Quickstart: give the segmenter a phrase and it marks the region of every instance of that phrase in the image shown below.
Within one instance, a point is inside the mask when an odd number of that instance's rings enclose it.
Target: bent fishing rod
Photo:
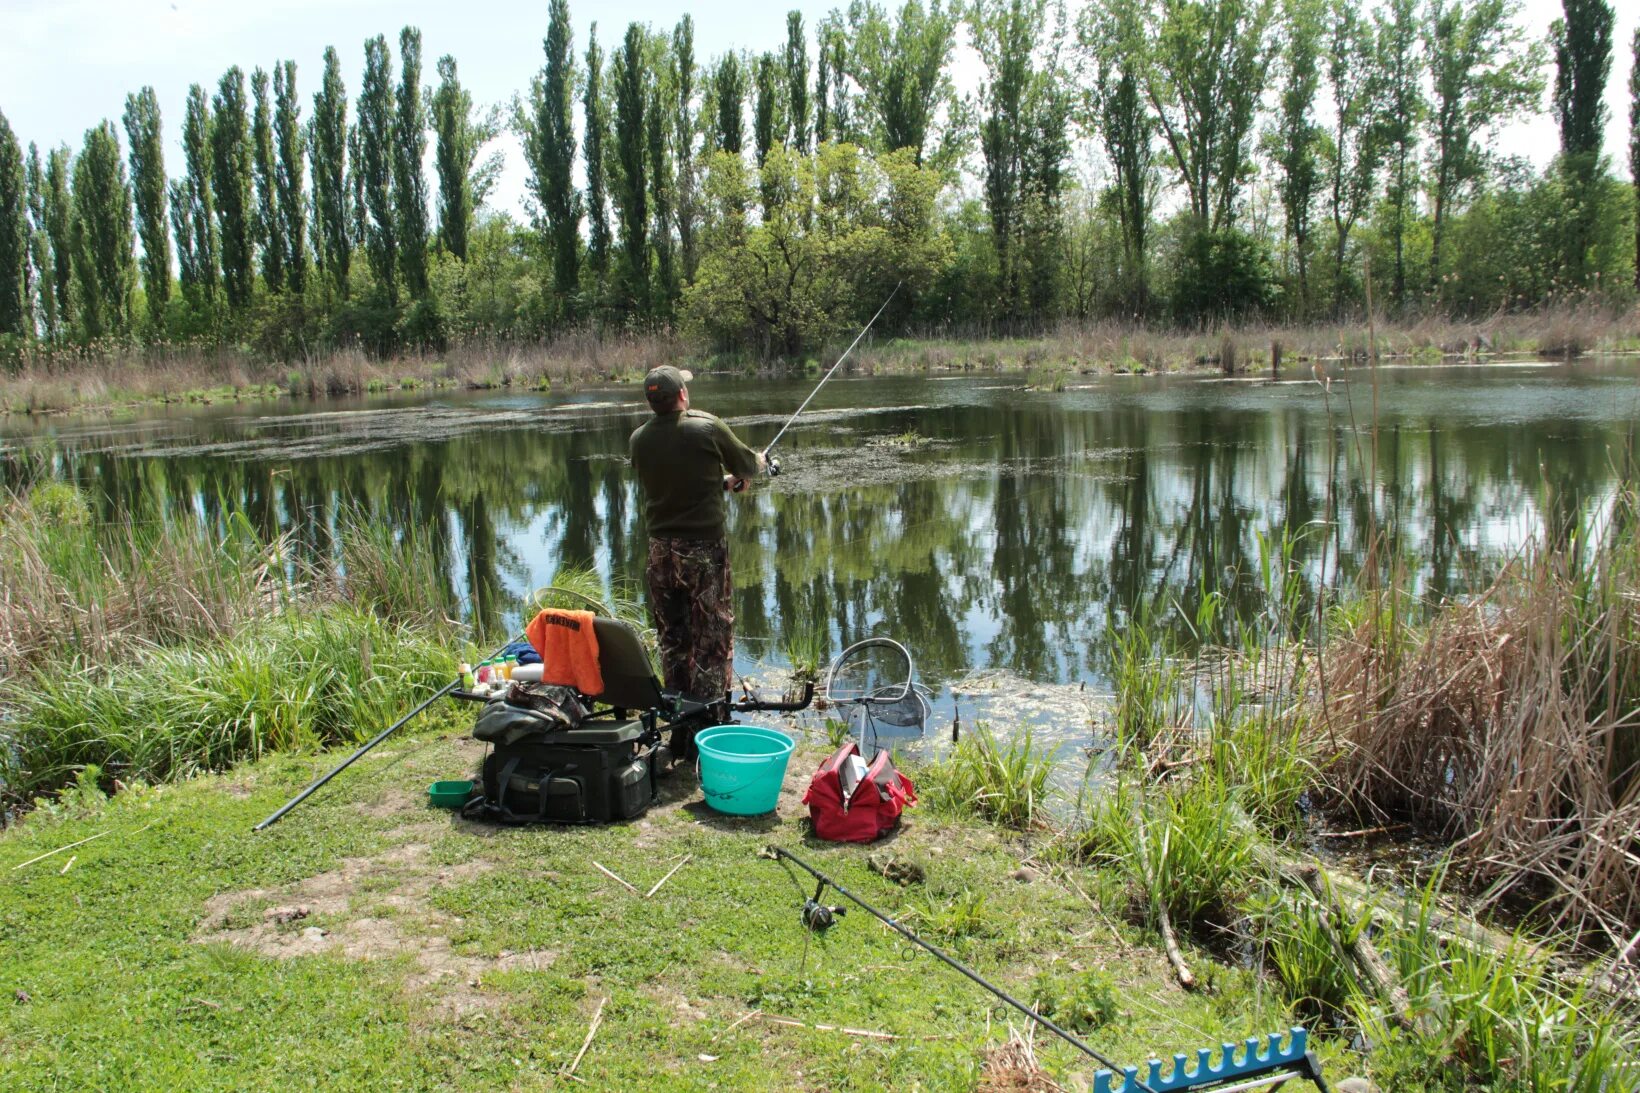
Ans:
[[[460,687],[463,678],[458,674],[454,680],[426,699],[412,710],[359,748],[333,769],[313,782],[269,816],[254,826],[253,832],[261,832],[278,821],[357,760],[412,720],[439,699],[448,695]],[[500,654],[508,646],[504,645],[487,660]]]
[[[827,876],[782,847],[771,845],[759,852],[760,857],[791,862],[814,877],[818,883],[816,894],[805,901],[803,916],[804,925],[817,933],[834,923],[833,913],[836,909],[823,907],[819,901],[828,887],[883,923],[908,941],[926,951],[1038,1024],[1112,1071],[1123,1074],[1125,1068],[1096,1050],[1048,1018],[1040,1014],[984,978],[972,969],[924,940],[895,920],[864,901]],[[1156,1092],[1135,1074],[1131,1079],[1133,1088],[1149,1093]]]
[[[826,373],[804,401],[784,424],[762,453],[768,458],[781,438],[825,384],[850,355],[896,295],[903,282],[898,282],[878,310],[861,330],[854,340]],[[769,464],[769,472],[771,476],[779,475],[779,464],[771,458]]]

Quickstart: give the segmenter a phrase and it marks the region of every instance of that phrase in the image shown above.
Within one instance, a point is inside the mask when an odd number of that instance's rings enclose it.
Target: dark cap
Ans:
[[[646,375],[644,383],[646,397],[651,404],[664,408],[669,408],[675,404],[677,399],[693,376],[689,370],[682,370],[670,365],[663,365],[653,369]]]

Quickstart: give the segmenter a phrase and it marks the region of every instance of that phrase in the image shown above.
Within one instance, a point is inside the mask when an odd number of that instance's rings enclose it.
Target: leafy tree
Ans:
[[[304,182],[305,133],[300,121],[296,84],[296,67],[294,61],[285,61],[275,65],[273,81],[275,104],[274,126],[277,139],[278,157],[275,175],[279,216],[278,233],[280,237],[286,276],[286,286],[293,295],[300,297],[305,287],[308,260],[306,250],[307,228],[307,206]]]
[[[530,111],[522,126],[526,159],[531,169],[529,188],[544,218],[553,271],[552,290],[558,316],[573,315],[578,287],[581,205],[571,177],[575,142],[571,114],[573,87],[572,35],[567,0],[550,0],[548,30],[543,43],[545,64],[532,86]]]
[[[468,238],[473,218],[473,199],[470,173],[477,151],[474,132],[471,127],[472,97],[460,84],[455,57],[446,54],[437,61],[440,84],[432,99],[432,119],[436,137],[435,157],[439,181],[439,238],[445,248],[460,261],[465,262],[468,256]]]
[[[72,226],[73,222],[73,203],[70,186],[73,156],[69,148],[64,145],[51,151],[47,156],[43,202],[44,225],[49,239],[53,268],[53,277],[61,334],[66,337],[77,320],[79,311],[72,292],[73,274],[72,268],[73,250]]]
[[[421,34],[418,28],[407,26],[400,31],[401,78],[396,97],[396,114],[393,132],[393,170],[399,266],[411,296],[422,300],[427,294],[428,195],[423,163],[426,146],[427,119],[421,88]]]
[[[109,336],[124,337],[129,333],[135,272],[133,254],[132,199],[113,122],[105,121],[86,133],[84,148],[74,162],[71,233],[74,277],[82,331],[88,340]]]
[[[785,128],[780,99],[782,88],[777,62],[772,53],[764,53],[758,59],[755,74],[755,93],[753,119],[754,149],[759,167],[766,159],[770,148],[779,141]]]
[[[129,154],[138,232],[143,248],[143,280],[150,323],[156,332],[163,331],[165,310],[170,298],[171,282],[171,255],[168,232],[167,199],[160,106],[154,89],[150,86],[128,97],[123,121],[130,145]]]
[[[1631,178],[1633,182],[1636,214],[1635,219],[1635,288],[1640,292],[1640,28],[1636,28],[1631,53],[1630,96],[1630,140],[1629,151]]]
[[[31,222],[30,249],[41,334],[48,343],[55,343],[60,339],[59,302],[47,213],[48,181],[37,146],[31,142],[27,168],[28,205]]]
[[[588,183],[587,199],[589,223],[589,263],[600,287],[606,278],[611,244],[606,177],[606,150],[608,139],[608,120],[603,88],[603,53],[596,40],[596,23],[589,32],[589,44],[586,56],[587,76],[583,105],[585,122],[584,153]]]
[[[871,136],[875,146],[887,152],[910,147],[917,162],[921,163],[940,106],[955,104],[955,89],[945,69],[955,42],[960,9],[946,9],[939,0],[931,0],[926,10],[919,0],[907,0],[892,25],[882,7],[870,0],[857,0],[849,9],[850,36],[852,40],[849,73],[861,88],[862,129]]]
[[[240,314],[251,304],[254,282],[253,259],[253,205],[250,137],[243,71],[235,65],[223,75],[213,102],[214,119],[211,129],[212,188],[215,194],[225,296],[230,310]]]
[[[1170,0],[1147,30],[1152,52],[1145,88],[1189,198],[1189,209],[1197,224],[1216,231],[1232,224],[1248,160],[1248,143],[1270,53],[1267,29],[1271,14],[1271,0]]]
[[[1417,0],[1385,0],[1384,6],[1375,10],[1377,71],[1382,77],[1383,98],[1379,129],[1389,168],[1386,198],[1391,215],[1390,230],[1395,255],[1392,294],[1396,308],[1405,308],[1406,294],[1405,242],[1407,222],[1417,183],[1418,128],[1429,107],[1421,89],[1426,60],[1419,48]]]
[[[787,39],[784,60],[786,83],[787,122],[787,146],[801,154],[807,152],[809,141],[808,63],[806,39],[801,11],[793,10],[787,14]]]
[[[1180,319],[1192,322],[1243,319],[1259,315],[1274,306],[1278,295],[1277,284],[1263,245],[1249,233],[1236,229],[1192,233],[1180,255],[1180,265],[1173,293],[1175,308]]]
[[[1144,63],[1142,12],[1136,0],[1118,0],[1112,4],[1085,8],[1078,26],[1079,43],[1092,64],[1092,79],[1085,82],[1084,120],[1096,130],[1115,174],[1114,200],[1121,234],[1128,305],[1141,314],[1148,307],[1147,239],[1155,188],[1154,145],[1156,126],[1144,96],[1141,82]]]
[[[261,254],[263,279],[268,292],[280,292],[284,286],[284,239],[282,231],[274,142],[270,76],[258,67],[253,72],[251,80],[254,109],[251,134],[253,171],[257,212],[253,219],[254,235]]]
[[[731,51],[720,60],[713,77],[713,94],[716,110],[716,149],[738,155],[743,151],[743,124],[744,78],[738,57]]]
[[[29,246],[27,174],[20,145],[7,119],[0,111],[0,335],[33,335],[29,285]]]
[[[358,106],[357,140],[355,147],[356,192],[364,215],[361,234],[372,273],[391,305],[398,304],[399,225],[394,200],[394,164],[397,158],[394,94],[391,76],[391,53],[384,36],[379,35],[365,42],[365,65]]]
[[[1524,45],[1523,31],[1514,21],[1518,8],[1517,0],[1431,0],[1425,32],[1433,94],[1431,117],[1432,250],[1429,275],[1432,292],[1438,289],[1442,268],[1442,241],[1452,205],[1467,185],[1481,176],[1485,167],[1485,138],[1490,127],[1529,107],[1543,91],[1537,72],[1541,64],[1541,50]]]
[[[649,306],[649,257],[645,119],[647,84],[643,30],[636,22],[628,26],[621,49],[611,62],[611,77],[614,88],[614,164],[612,197],[621,229],[623,265],[620,279],[623,304],[634,313],[643,314]]]
[[[337,51],[328,46],[324,54],[325,68],[321,89],[314,96],[314,110],[309,137],[309,147],[312,164],[314,213],[316,232],[315,259],[321,271],[327,271],[337,292],[345,299],[348,294],[352,247],[355,236],[350,226],[350,194],[348,160],[350,127],[347,118],[347,100]]]
[[[1275,134],[1276,162],[1282,175],[1279,185],[1288,236],[1292,238],[1298,273],[1298,315],[1308,317],[1310,304],[1308,259],[1312,244],[1311,229],[1314,200],[1321,181],[1318,151],[1321,133],[1312,116],[1318,81],[1318,61],[1326,0],[1285,0],[1284,51],[1284,84],[1281,96],[1278,126]]]
[[[1334,281],[1335,307],[1341,308],[1346,280],[1345,265],[1349,235],[1372,199],[1384,145],[1380,112],[1384,83],[1378,71],[1372,35],[1352,0],[1330,0],[1326,15],[1325,42],[1328,82],[1332,90],[1333,128],[1329,139],[1321,142],[1320,153],[1326,176],[1327,200],[1334,231]]]
[[[835,11],[817,25],[817,66],[815,101],[815,145],[849,139],[851,131],[851,116],[848,91],[844,82],[848,67],[848,45],[841,14]]]
[[[1022,226],[1024,157],[1028,133],[1028,110],[1033,76],[1031,54],[1041,29],[1045,6],[1042,0],[978,0],[967,9],[976,48],[986,63],[988,78],[980,92],[987,113],[981,129],[985,192],[1001,281],[1001,294],[1005,309],[1017,312],[1020,278],[1016,253]]]
[[[674,29],[671,68],[675,98],[674,103],[673,136],[676,183],[676,217],[684,281],[693,281],[698,263],[695,244],[696,228],[699,214],[696,187],[696,139],[697,119],[693,104],[696,73],[692,18],[686,13]]]
[[[664,316],[669,314],[677,289],[672,238],[674,171],[668,136],[674,111],[670,99],[674,92],[669,80],[662,77],[670,68],[665,38],[653,41],[654,52],[660,55],[655,59],[648,106],[645,115],[647,163],[650,201],[654,212],[652,234],[656,271],[656,300],[658,313]]]
[[[1556,19],[1551,30],[1557,71],[1551,107],[1561,131],[1561,169],[1565,174],[1571,206],[1562,267],[1573,285],[1583,286],[1587,279],[1588,254],[1598,213],[1598,182],[1602,173],[1603,130],[1607,117],[1603,98],[1612,63],[1614,12],[1604,0],[1563,0],[1564,19]]]
[[[208,316],[215,310],[220,266],[219,241],[212,170],[212,143],[213,121],[206,93],[201,85],[193,84],[190,89],[185,109],[183,133],[187,185],[182,196],[186,202],[188,234],[192,237],[187,242],[177,233],[178,251],[192,253],[193,278],[183,277],[184,292],[191,288],[197,298],[191,302]]]

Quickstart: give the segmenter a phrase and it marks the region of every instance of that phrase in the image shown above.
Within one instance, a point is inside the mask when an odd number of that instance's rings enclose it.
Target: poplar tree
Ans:
[[[883,152],[911,147],[916,164],[921,165],[935,117],[942,105],[955,105],[955,89],[945,69],[955,43],[960,8],[946,9],[939,0],[932,0],[926,10],[919,0],[907,0],[891,25],[883,8],[869,0],[860,0],[848,9],[851,44],[849,73],[861,88],[862,128]]]
[[[1567,186],[1571,207],[1564,239],[1563,267],[1570,282],[1581,287],[1587,280],[1587,259],[1598,211],[1598,185],[1601,179],[1603,131],[1607,116],[1603,98],[1612,63],[1614,12],[1604,0],[1563,0],[1564,19],[1556,19],[1551,29],[1556,66],[1552,108],[1560,129],[1561,143],[1560,166]]]
[[[1428,108],[1421,86],[1426,60],[1419,51],[1417,0],[1386,0],[1381,8],[1375,9],[1377,68],[1382,77],[1384,98],[1380,127],[1389,169],[1386,192],[1394,254],[1392,298],[1398,310],[1404,308],[1406,299],[1405,241],[1407,219],[1417,184],[1418,127]]]
[[[113,122],[105,121],[87,132],[83,149],[74,163],[71,231],[74,279],[80,306],[81,331],[88,340],[106,336],[123,337],[130,331],[132,293],[135,279],[132,226],[132,200]]]
[[[55,269],[47,226],[46,198],[47,180],[37,146],[31,142],[27,168],[28,204],[31,223],[30,250],[41,335],[49,343],[55,343],[60,335]]]
[[[815,102],[815,141],[817,146],[829,142],[841,142],[850,139],[851,118],[845,81],[847,69],[847,39],[840,13],[835,10],[817,25],[817,67]]]
[[[583,152],[587,181],[586,207],[589,224],[588,264],[592,272],[596,290],[604,288],[608,270],[611,240],[606,179],[606,152],[608,123],[603,90],[603,54],[596,38],[595,22],[589,29],[589,43],[585,58],[587,69],[583,100],[585,126]]]
[[[629,24],[621,49],[610,64],[614,96],[614,171],[612,195],[621,229],[622,255],[622,295],[634,314],[643,314],[649,306],[648,279],[649,268],[648,211],[645,159],[646,70],[641,27],[636,22]]]
[[[968,10],[971,33],[988,72],[979,96],[986,114],[981,127],[981,147],[984,163],[984,193],[997,260],[1002,308],[1012,315],[1018,312],[1021,283],[1019,247],[1023,218],[1024,153],[1028,137],[1027,98],[1031,90],[1032,72],[1031,58],[1044,8],[1042,0],[977,0]]]
[[[1630,95],[1630,108],[1629,161],[1635,201],[1635,288],[1640,292],[1640,27],[1636,28],[1631,48]]]
[[[258,68],[253,71],[251,83],[254,106],[252,126],[252,161],[257,213],[253,219],[255,240],[260,249],[263,279],[268,292],[281,292],[285,286],[284,267],[284,243],[278,199],[277,168],[274,147],[270,77],[264,70]]]
[[[1308,259],[1311,247],[1311,228],[1314,199],[1320,183],[1319,147],[1321,131],[1313,119],[1313,107],[1318,85],[1318,60],[1325,0],[1285,0],[1284,76],[1276,134],[1276,162],[1281,172],[1279,190],[1285,216],[1286,233],[1292,239],[1297,268],[1300,318],[1308,318],[1310,306]]]
[[[550,0],[548,30],[543,45],[545,60],[543,69],[532,85],[532,108],[523,126],[525,155],[531,170],[529,187],[545,220],[553,270],[553,291],[560,318],[574,316],[579,287],[581,205],[572,176],[575,142],[572,122],[573,72],[572,33],[567,0]]]
[[[696,74],[692,18],[686,13],[674,29],[671,57],[672,77],[675,94],[674,111],[674,139],[676,190],[676,216],[683,275],[685,282],[693,282],[698,264],[695,245],[696,222],[699,216],[695,169],[695,140],[697,121],[693,105]]]
[[[787,16],[787,39],[784,60],[786,81],[787,127],[786,145],[800,154],[806,154],[809,146],[809,117],[807,44],[801,10],[791,10]]]
[[[436,62],[440,83],[432,98],[432,121],[435,134],[435,158],[439,182],[439,238],[443,246],[460,261],[466,262],[468,253],[468,237],[473,211],[471,183],[469,175],[473,154],[469,120],[472,108],[472,96],[460,85],[456,60],[447,54]]]
[[[28,245],[29,241],[27,177],[21,147],[4,113],[0,111],[0,335],[24,336],[33,334],[30,302]]]
[[[1514,0],[1431,0],[1425,31],[1433,93],[1431,116],[1431,175],[1432,227],[1429,286],[1437,292],[1442,272],[1442,246],[1452,207],[1467,185],[1482,176],[1485,165],[1485,140],[1490,127],[1529,107],[1543,91],[1537,70],[1541,65],[1540,49],[1525,46],[1521,29],[1514,22],[1519,7]]]
[[[1268,31],[1272,6],[1270,0],[1189,0],[1165,5],[1156,24],[1148,27],[1151,63],[1147,67],[1146,92],[1189,198],[1189,212],[1203,229],[1218,231],[1231,225],[1249,162],[1249,140],[1269,58]]]
[[[672,157],[667,136],[673,114],[668,101],[669,88],[657,70],[650,82],[650,98],[645,114],[647,163],[650,197],[654,212],[653,241],[656,262],[657,310],[663,315],[669,315],[677,290],[672,241],[673,189]]]
[[[165,312],[171,289],[171,254],[168,235],[167,184],[164,165],[161,115],[157,95],[150,85],[127,97],[123,123],[129,142],[130,175],[134,191],[137,232],[143,247],[142,274],[148,314],[154,331],[163,332]]]
[[[282,255],[285,268],[286,286],[291,293],[299,297],[304,291],[308,260],[306,251],[307,231],[307,215],[304,170],[306,149],[305,132],[301,123],[296,84],[296,67],[294,61],[285,61],[275,65],[273,81],[275,108],[274,126],[277,140],[278,159],[275,173],[279,222],[278,233],[282,241]]]
[[[352,243],[356,237],[350,227],[350,190],[348,172],[350,126],[347,119],[347,99],[338,55],[334,47],[327,47],[321,88],[313,97],[314,110],[309,136],[315,224],[315,260],[320,270],[327,273],[338,294],[345,299],[348,294]]]
[[[1345,266],[1349,235],[1372,199],[1383,152],[1381,105],[1384,83],[1378,71],[1371,33],[1353,0],[1329,0],[1325,37],[1327,75],[1332,94],[1333,127],[1330,141],[1322,145],[1330,214],[1334,231],[1334,311],[1341,310],[1347,278]]]
[[[755,73],[754,121],[753,129],[756,160],[760,169],[767,159],[770,149],[782,138],[784,127],[781,117],[779,97],[781,86],[776,59],[771,53],[764,53],[759,57]]]
[[[213,101],[214,120],[211,128],[212,182],[215,196],[220,239],[224,292],[230,311],[243,312],[252,302],[254,281],[253,260],[253,219],[255,215],[252,179],[252,165],[244,74],[236,65],[224,73]]]
[[[178,251],[188,250],[193,255],[194,287],[198,298],[194,303],[208,314],[215,311],[220,266],[219,243],[211,162],[213,121],[206,93],[201,85],[193,84],[190,89],[185,109],[183,136],[187,185],[183,194],[187,204],[186,224],[191,240],[186,246],[178,234]],[[184,279],[185,290],[190,283]]]
[[[203,311],[205,306],[203,291],[203,274],[196,248],[196,239],[192,225],[192,217],[196,199],[192,180],[185,177],[169,182],[170,218],[175,242],[179,279],[183,297],[192,308]]]
[[[1148,306],[1147,237],[1154,191],[1155,124],[1143,95],[1141,80],[1144,62],[1142,14],[1135,0],[1117,0],[1109,5],[1088,7],[1080,19],[1078,33],[1082,48],[1091,56],[1093,72],[1087,91],[1087,112],[1113,168],[1118,219],[1122,239],[1126,293],[1130,307],[1141,314]]]
[[[719,150],[740,156],[743,148],[743,122],[744,78],[738,56],[730,51],[720,61],[713,76],[713,95],[715,108],[716,146]]]
[[[72,235],[73,207],[70,185],[72,170],[72,151],[64,144],[47,155],[42,204],[44,226],[50,245],[53,281],[58,314],[58,337],[66,339],[78,317],[72,290],[72,264],[73,246]]]
[[[426,116],[421,87],[421,34],[418,28],[404,27],[400,36],[401,78],[396,97],[397,110],[393,134],[393,173],[400,268],[407,288],[414,298],[424,298],[428,291],[427,256],[428,219],[427,185],[423,165],[426,146]]]
[[[363,240],[371,270],[391,305],[398,302],[398,258],[399,242],[394,202],[395,118],[390,51],[384,36],[378,35],[365,43],[365,65],[358,107],[356,154],[356,191],[365,216]]]

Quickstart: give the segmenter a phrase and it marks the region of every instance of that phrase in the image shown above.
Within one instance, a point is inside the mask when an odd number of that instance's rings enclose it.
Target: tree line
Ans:
[[[1049,0],[908,0],[897,12],[860,0],[809,27],[791,11],[783,46],[698,59],[689,15],[668,31],[634,23],[605,43],[593,23],[578,43],[566,0],[550,0],[541,68],[511,103],[481,109],[461,83],[455,57],[441,56],[426,87],[420,30],[368,39],[355,91],[330,47],[316,89],[304,100],[291,60],[190,87],[180,124],[183,176],[166,178],[162,113],[152,86],[128,96],[122,118],[89,129],[79,149],[23,147],[0,113],[0,336],[12,350],[232,343],[280,357],[354,343],[382,353],[473,337],[536,338],[578,328],[683,329],[713,347],[795,359],[871,313],[896,284],[905,285],[884,323],[906,333],[1012,332],[1101,317],[1198,324],[1254,316],[1302,322],[1356,314],[1369,302],[1391,313],[1479,313],[1589,297],[1627,303],[1640,285],[1640,34],[1635,34],[1626,185],[1602,147],[1615,22],[1608,0],[1566,0],[1546,42],[1525,36],[1516,0],[1383,0],[1365,11],[1349,0],[1109,0],[1072,17]],[[1561,131],[1559,153],[1543,171],[1491,148],[1498,128],[1545,107]],[[527,218],[484,207],[501,169],[493,141],[510,128],[526,159]],[[952,56],[966,41],[984,62],[978,90],[958,92]]]

